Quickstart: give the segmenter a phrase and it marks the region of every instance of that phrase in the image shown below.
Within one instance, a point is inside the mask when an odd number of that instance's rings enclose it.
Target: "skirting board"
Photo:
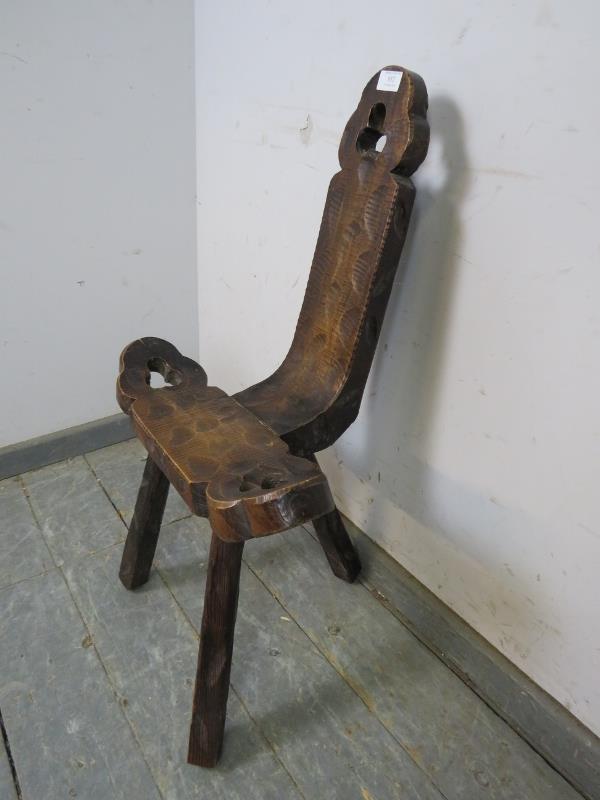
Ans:
[[[359,579],[379,601],[389,609],[411,632],[464,682],[561,775],[588,800],[600,800],[600,740],[561,705],[530,679],[349,520],[343,519],[361,558],[362,570]],[[306,526],[313,535],[312,526]]]
[[[121,413],[29,440],[0,449],[0,479],[7,478],[34,469],[132,438],[134,434],[130,419],[127,415]]]

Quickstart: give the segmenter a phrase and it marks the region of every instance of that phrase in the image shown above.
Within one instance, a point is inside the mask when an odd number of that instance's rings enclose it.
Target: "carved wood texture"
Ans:
[[[121,580],[130,589],[147,581],[170,482],[195,514],[208,516],[213,528],[188,757],[190,763],[212,767],[217,761],[222,747],[243,544],[249,538],[272,534],[311,520],[334,573],[348,582],[355,579],[361,564],[313,454],[334,443],[357,416],[409,222],[415,192],[410,176],[426,156],[429,138],[426,86],[417,74],[391,65],[391,82],[381,87],[381,72],[372,77],[343,133],[339,151],[340,170],[331,180],[304,301],[290,350],[280,367],[269,378],[231,397],[217,387],[209,387],[204,369],[163,340],[147,337],[133,342],[122,353],[117,395],[122,410],[131,415],[137,434],[150,453],[121,565]],[[155,390],[150,387],[150,372],[159,372],[170,385]]]
[[[279,369],[269,378],[235,395],[237,399],[278,432],[296,454],[311,454],[333,444],[357,416],[409,222],[415,190],[409,177],[426,156],[430,131],[426,120],[427,94],[423,80],[416,74],[393,65],[385,70],[404,72],[397,92],[377,90],[379,72],[367,84],[357,108],[347,124],[339,148],[340,169],[330,184],[306,292],[291,348]],[[376,150],[379,139],[387,137],[382,153]]]
[[[331,511],[334,505],[325,476],[314,462],[291,455],[287,446],[276,433],[233,398],[218,388],[206,386],[206,374],[196,363],[184,358],[171,344],[159,339],[145,338],[132,343],[123,351],[117,394],[122,409],[131,415],[137,434],[160,469],[180,493],[194,514],[209,516],[214,532],[225,541],[236,541],[279,532]],[[161,372],[174,385],[152,390],[148,382],[151,369]]]

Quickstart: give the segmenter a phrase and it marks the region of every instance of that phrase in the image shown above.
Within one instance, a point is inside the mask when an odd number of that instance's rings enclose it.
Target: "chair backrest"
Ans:
[[[426,156],[429,139],[426,86],[420,76],[401,67],[389,66],[374,75],[365,88],[358,106],[347,124],[339,148],[340,171],[331,179],[307,288],[291,347],[282,365],[268,379],[237,394],[237,399],[276,430],[296,454],[314,453],[332,444],[356,418],[373,357],[408,226],[415,190],[410,177]]]

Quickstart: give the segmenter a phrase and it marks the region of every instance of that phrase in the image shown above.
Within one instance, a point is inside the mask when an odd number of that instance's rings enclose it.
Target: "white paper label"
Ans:
[[[404,73],[401,71],[382,70],[380,73],[377,85],[376,90],[396,92],[399,88],[403,74]]]

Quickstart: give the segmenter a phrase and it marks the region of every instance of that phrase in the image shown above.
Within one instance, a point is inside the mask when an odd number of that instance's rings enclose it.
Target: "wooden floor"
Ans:
[[[249,543],[245,550],[224,755],[216,770],[203,770],[184,763],[209,539],[207,521],[190,517],[178,496],[170,495],[155,569],[147,586],[128,593],[117,579],[120,554],[143,465],[143,450],[134,440],[0,482],[0,702],[7,753],[0,742],[0,799],[181,800],[185,798],[347,800],[471,800],[574,800],[580,796],[380,603],[376,594],[358,582],[350,586],[334,578],[310,531],[302,529]]]

